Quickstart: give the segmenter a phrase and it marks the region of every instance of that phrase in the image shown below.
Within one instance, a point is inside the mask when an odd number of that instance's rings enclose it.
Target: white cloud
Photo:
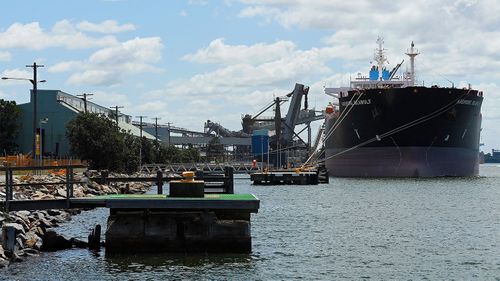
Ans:
[[[96,92],[93,92],[92,100],[91,101],[100,105],[108,107],[115,106],[122,106],[125,108],[119,109],[119,111],[124,112],[128,112],[133,105],[128,96],[125,94],[121,94],[114,92],[94,91]]]
[[[418,57],[425,64],[432,65],[432,70],[445,75],[451,75],[492,72],[500,66],[500,30],[496,27],[500,26],[500,7],[495,0],[474,1],[462,0],[396,2],[387,0],[376,1],[364,0],[359,1],[321,0],[308,1],[300,0],[287,1],[273,0],[240,0],[246,6],[238,13],[242,17],[262,19],[266,22],[276,22],[287,28],[316,29],[332,30],[332,36],[324,39],[325,43],[330,44],[339,56],[348,60],[357,60],[373,48],[373,42],[378,35],[385,37],[389,51],[389,58],[393,57],[398,63],[411,40],[415,42],[426,55]]]
[[[118,43],[115,37],[110,36],[96,37],[90,37],[80,32],[76,31],[70,22],[65,20],[56,23],[51,31],[45,31],[38,22],[34,22],[26,24],[15,23],[8,27],[4,32],[0,32],[0,49],[21,48],[32,50],[39,50],[54,47],[62,47],[70,49],[76,49],[102,47],[114,45]]]
[[[201,5],[203,6],[208,4],[208,0],[188,0],[188,4],[191,5]]]
[[[60,62],[48,68],[48,71],[52,73],[66,72],[68,71],[81,69],[82,65],[80,61],[62,61],[64,62]]]
[[[17,90],[13,90],[5,91],[0,90],[0,99],[2,99],[10,101],[14,101],[18,104],[22,104],[23,103],[28,102],[31,88],[25,88],[21,91]],[[0,82],[0,86],[4,83]]]
[[[5,69],[0,75],[2,77],[17,78],[28,79],[32,79],[34,74],[30,71],[26,69]],[[31,85],[30,81],[26,81],[11,79],[3,80],[3,78],[0,82],[1,83],[5,85],[14,85],[27,84]]]
[[[217,66],[214,70],[192,75],[189,79],[184,79],[168,82],[165,89],[153,91],[146,95],[171,105],[163,111],[169,111],[169,120],[191,125],[204,119],[209,119],[235,130],[241,129],[241,115],[245,113],[254,114],[265,105],[271,102],[275,96],[282,96],[292,91],[295,82],[306,84],[315,82],[319,75],[331,75],[333,70],[325,64],[335,56],[330,47],[314,48],[303,50],[297,48],[296,44],[290,41],[279,41],[272,43],[257,43],[249,45],[231,45],[226,43],[220,38],[214,40],[206,47],[200,49],[194,53],[183,56],[183,60],[188,60],[194,63],[209,63]],[[175,116],[185,116],[185,107],[173,106],[185,102],[187,96],[190,97],[187,107],[196,112],[198,121],[181,118],[177,121]],[[320,92],[314,95],[324,95]],[[286,110],[287,104],[282,110]]]
[[[188,14],[187,13],[185,10],[181,10],[179,14],[181,17],[187,17]]]
[[[142,114],[147,114],[153,112],[160,112],[162,111],[166,108],[167,104],[166,102],[159,101],[155,101],[153,102],[148,102],[141,104],[137,106],[137,111],[141,113]]]
[[[12,56],[11,57],[11,53],[6,51],[0,51],[0,61],[10,61]]]
[[[123,24],[121,25],[117,22],[113,20],[106,20],[100,23],[94,23],[86,21],[80,22],[77,26],[77,28],[83,31],[102,33],[117,33],[129,31],[132,31],[136,29],[135,25],[131,24]]]
[[[275,87],[295,80],[300,81],[307,80],[316,75],[329,73],[333,70],[326,66],[329,59],[335,57],[330,48],[314,48],[307,50],[298,50],[295,44],[289,41],[280,41],[270,44],[259,43],[251,45],[227,45],[221,38],[211,41],[208,47],[199,50],[194,54],[186,54],[183,58],[192,62],[221,64],[221,66],[213,71],[194,75],[187,81],[182,82],[176,81],[170,84],[170,91],[182,94],[194,92],[201,94],[206,93],[234,92],[238,89],[248,92],[255,87]]]
[[[147,38],[137,38],[123,42],[117,45],[110,47],[101,49],[93,53],[87,60],[81,61],[63,61],[49,68],[49,72],[74,72],[68,80],[68,84],[79,85],[92,85],[107,86],[119,84],[123,80],[126,75],[148,72],[157,72],[162,70],[152,65],[161,59],[163,45],[159,37],[151,37]]]
[[[199,50],[194,54],[189,54],[184,56],[183,59],[189,61],[199,63],[221,63],[225,64],[246,63],[258,63],[270,61],[290,56],[296,50],[296,45],[290,41],[280,41],[270,44],[259,43],[250,46],[244,45],[226,45],[223,38],[219,38],[214,40],[205,48]]]
[[[483,101],[482,110],[483,120],[495,120],[498,122],[500,119],[500,85],[496,83],[490,83],[482,83],[477,85],[473,85],[473,88],[482,90],[484,99]]]

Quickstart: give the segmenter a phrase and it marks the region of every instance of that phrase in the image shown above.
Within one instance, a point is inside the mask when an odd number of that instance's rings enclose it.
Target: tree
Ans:
[[[114,171],[118,171],[131,172],[136,171],[139,165],[138,153],[139,149],[138,140],[129,133],[124,131],[120,131],[112,120],[102,115],[94,113],[80,113],[72,120],[67,125],[67,130],[66,134],[70,144],[72,153],[79,157],[80,159],[88,161],[91,169],[108,169]]]
[[[129,173],[137,171],[140,163],[139,152],[142,144],[142,164],[161,163],[192,162],[200,160],[199,151],[194,148],[190,148],[183,150],[174,146],[163,146],[159,142],[149,140],[143,136],[142,143],[140,138],[126,131],[118,129],[115,122],[106,116],[93,113],[81,113],[67,124],[67,130],[66,134],[70,144],[72,153],[81,159],[88,161],[91,169],[104,169]]]
[[[219,137],[213,137],[209,142],[207,146],[207,158],[208,160],[212,160],[212,159],[216,161],[223,160],[224,156],[224,146],[222,145]]]
[[[15,101],[7,101],[0,98],[0,154],[8,154],[16,152],[18,146],[15,141],[20,125],[19,119],[22,113],[19,107],[17,106]]]

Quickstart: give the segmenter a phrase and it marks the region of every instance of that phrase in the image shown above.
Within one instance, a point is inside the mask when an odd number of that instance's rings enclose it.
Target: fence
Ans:
[[[5,172],[5,184],[0,184],[0,186],[5,186],[5,200],[3,204],[5,211],[20,210],[61,209],[78,208],[80,205],[72,203],[73,195],[73,184],[82,182],[74,180],[74,169],[79,168],[85,168],[85,166],[79,165],[65,165],[63,166],[46,166],[42,167],[38,166],[20,167],[0,167],[0,171]],[[13,188],[17,186],[42,186],[46,185],[66,185],[66,199],[37,200],[14,200],[13,195]],[[196,179],[203,179],[205,182],[205,193],[219,193],[234,194],[234,169],[231,167],[226,167],[223,174],[208,174],[206,175],[202,172],[197,173]],[[66,177],[64,181],[36,183],[14,183],[13,172],[21,170],[39,171],[42,170],[53,170],[56,169],[64,169]],[[162,172],[158,171],[155,177],[109,177],[108,172],[102,172],[100,177],[90,178],[90,180],[105,184],[113,182],[151,182],[156,184],[158,190],[158,194],[163,194],[163,184],[172,180],[179,180],[180,176],[172,177],[165,177]]]
[[[61,157],[44,157],[42,160],[38,159],[34,159],[29,155],[18,154],[20,155],[11,155],[0,157],[0,166],[11,167],[22,167],[45,166],[58,166],[85,165],[85,162],[75,158]]]

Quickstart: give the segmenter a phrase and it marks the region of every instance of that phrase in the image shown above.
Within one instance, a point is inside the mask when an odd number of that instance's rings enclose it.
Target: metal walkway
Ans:
[[[155,173],[158,171],[164,172],[169,171],[176,173],[180,173],[186,171],[192,171],[215,172],[224,172],[225,167],[231,167],[234,169],[234,173],[241,174],[251,174],[258,171],[258,168],[253,166],[251,163],[174,163],[172,164],[147,164],[142,166],[141,172],[150,173]]]

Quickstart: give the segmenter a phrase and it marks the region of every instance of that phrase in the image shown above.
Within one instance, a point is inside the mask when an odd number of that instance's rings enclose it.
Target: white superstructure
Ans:
[[[385,67],[389,63],[385,54],[385,49],[383,48],[384,40],[379,36],[377,40],[378,47],[375,51],[374,56],[374,61],[368,77],[364,76],[360,73],[350,82],[350,87],[325,88],[325,93],[331,96],[338,97],[344,95],[350,90],[359,89],[386,88],[400,88],[415,85],[415,70],[414,63],[415,57],[420,53],[414,47],[414,42],[411,43],[411,48],[406,53],[410,58],[410,72],[397,76],[396,73],[404,61],[398,64],[390,71]]]

